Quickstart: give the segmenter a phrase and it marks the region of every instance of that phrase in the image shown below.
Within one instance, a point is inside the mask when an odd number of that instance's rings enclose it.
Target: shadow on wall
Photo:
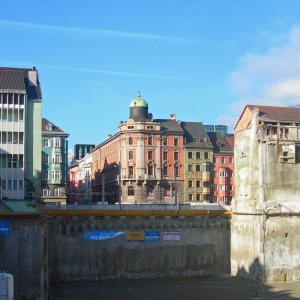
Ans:
[[[239,268],[238,272],[236,276],[242,278],[246,280],[250,280],[254,281],[258,283],[257,288],[257,292],[256,290],[252,297],[253,300],[268,299],[279,299],[283,300],[294,299],[300,299],[300,293],[299,282],[277,282],[266,284],[264,278],[264,273],[265,271],[263,266],[260,262],[258,257],[252,263],[249,268],[249,272],[244,268]],[[297,294],[297,296],[293,296],[293,294]]]

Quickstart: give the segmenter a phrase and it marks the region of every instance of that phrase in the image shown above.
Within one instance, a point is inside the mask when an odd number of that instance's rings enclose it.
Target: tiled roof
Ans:
[[[160,123],[161,129],[161,131],[165,132],[182,133],[183,133],[183,129],[181,128],[179,123],[177,122],[179,121],[168,119],[156,119],[152,121]]]
[[[209,138],[201,122],[180,122],[181,126],[184,132],[185,144],[186,146],[203,147],[209,147],[213,146],[210,143]]]
[[[251,105],[247,105],[252,111],[256,106],[259,110],[259,115],[260,119],[268,121],[273,121],[300,122],[300,108],[284,107],[269,106]]]
[[[233,149],[226,139],[222,134],[214,132],[209,132],[208,134],[211,142],[213,145],[213,152],[216,153],[224,153],[233,152]]]
[[[29,71],[37,71],[34,67],[33,69],[17,68],[10,68],[0,67],[0,90],[4,90],[21,91],[26,92],[29,100],[42,99],[42,95],[40,85],[37,77],[37,86],[30,84],[29,77]]]
[[[47,119],[46,118],[42,118],[42,132],[53,133],[66,133],[62,130],[57,126]],[[47,130],[47,124],[51,124],[52,126],[52,130]]]
[[[234,135],[232,134],[226,134],[228,135],[224,136],[225,139],[229,145],[229,146],[233,152],[234,150]]]

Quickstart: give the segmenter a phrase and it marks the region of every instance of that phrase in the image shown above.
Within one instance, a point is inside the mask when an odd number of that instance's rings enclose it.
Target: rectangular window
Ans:
[[[55,180],[60,180],[60,170],[53,170],[52,173],[52,179]]]
[[[7,160],[8,158],[7,162],[7,166],[8,168],[12,168],[12,155],[7,155]]]
[[[45,153],[43,153],[42,156],[42,161],[44,164],[48,164],[49,162],[49,156]]]
[[[7,141],[8,139],[8,144],[12,144],[12,140],[13,140],[12,136],[12,132],[8,132],[7,134],[8,138]]]
[[[2,132],[2,138],[1,142],[2,144],[6,144],[7,142],[7,133],[6,132]]]
[[[193,201],[193,194],[188,194],[188,199],[189,201]]]
[[[230,157],[229,160],[229,164],[233,164],[233,158]]]
[[[7,109],[3,109],[2,116],[3,121],[7,121]]]
[[[165,136],[163,139],[163,145],[166,146],[167,146],[167,138]]]
[[[129,160],[133,160],[133,151],[129,151],[128,154],[128,158]]]
[[[204,181],[203,184],[204,187],[210,187],[210,181]]]
[[[6,190],[6,179],[2,179],[1,182],[1,186],[2,190]]]
[[[163,160],[167,161],[168,159],[168,153],[169,152],[165,151],[163,153]]]
[[[20,105],[24,105],[24,101],[25,95],[20,95],[19,105],[20,103]]]
[[[129,166],[128,168],[128,172],[129,178],[132,178],[134,174],[133,173],[133,166]]]
[[[49,147],[49,140],[47,139],[43,139],[43,147]]]
[[[224,164],[226,162],[224,157],[221,157],[221,163]]]
[[[24,165],[23,160],[23,154],[22,154],[20,155],[19,156],[19,168],[23,168]]]
[[[7,189],[10,190],[12,189],[12,180],[7,180]]]
[[[19,133],[15,132],[13,134],[13,144],[18,144],[18,134]]]
[[[217,178],[218,178],[218,172],[216,170],[214,173],[214,177]]]
[[[178,177],[179,175],[179,169],[177,165],[176,165],[174,169],[175,171],[175,176]]]
[[[193,165],[188,165],[188,172],[192,172],[193,170]]]
[[[174,146],[178,146],[178,138],[174,138]]]
[[[201,200],[200,196],[202,196],[200,194],[196,194],[196,201],[200,201]]]
[[[188,182],[188,187],[191,188],[193,187],[193,182],[194,181],[190,180]]]
[[[201,170],[200,165],[198,163],[196,166],[196,172],[200,172]]]
[[[174,152],[174,161],[178,161],[178,156],[179,158],[178,152]]]
[[[193,157],[193,153],[192,152],[188,152],[188,159],[192,159]]]
[[[200,188],[201,187],[200,182],[198,179],[196,182],[196,188]]]
[[[18,155],[15,155],[14,153],[12,160],[12,166],[13,168],[17,168]]]
[[[200,159],[201,158],[200,153],[201,152],[196,152],[196,159]]]
[[[19,180],[19,185],[18,189],[21,190],[23,190],[23,180]]]
[[[150,149],[150,151],[148,151],[148,160],[152,160],[153,158],[153,153]]]
[[[19,132],[19,144],[23,144],[24,137],[24,133],[23,132]]]
[[[168,166],[166,165],[164,165],[163,170],[163,176],[166,177],[168,176]]]
[[[204,171],[206,172],[210,172],[210,165],[204,165]]]
[[[7,120],[8,122],[12,122],[13,120],[13,113],[11,109],[8,110],[8,115]]]
[[[24,110],[19,110],[19,121],[23,121],[24,119]]]
[[[18,180],[13,180],[13,190],[17,190],[18,184]]]
[[[18,110],[14,110],[14,113],[13,118],[14,122],[18,122]]]
[[[60,139],[55,139],[55,147],[60,147]]]
[[[60,163],[61,161],[61,155],[59,154],[55,154],[54,161],[54,163]]]
[[[59,188],[55,188],[54,191],[54,195],[56,196],[60,196],[61,192],[61,189]]]
[[[205,159],[209,159],[209,153],[208,152],[204,152],[204,157]]]
[[[48,171],[46,170],[44,171],[43,172],[43,180],[48,180]]]

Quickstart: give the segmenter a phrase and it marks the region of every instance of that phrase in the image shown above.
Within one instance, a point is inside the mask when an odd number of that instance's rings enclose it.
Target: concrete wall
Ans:
[[[165,217],[163,220],[144,220],[134,219],[112,220],[48,220],[49,267],[49,277],[51,281],[62,280],[66,281],[79,280],[93,280],[107,278],[139,278],[173,276],[185,276],[224,273],[230,273],[230,239],[229,220],[223,218],[211,219],[207,217],[195,217],[191,219],[172,220]],[[85,241],[83,237],[83,231],[143,231],[145,230],[159,230],[161,234],[161,242],[127,241],[125,237],[118,237],[104,241]],[[181,241],[162,241],[162,234],[163,230],[179,230],[181,234]]]
[[[47,299],[48,286],[47,269],[47,250],[44,243],[45,229],[44,225],[41,219],[34,218],[30,219],[10,219],[10,237],[0,237],[0,270],[10,273],[14,276],[15,299],[34,299],[38,300]]]

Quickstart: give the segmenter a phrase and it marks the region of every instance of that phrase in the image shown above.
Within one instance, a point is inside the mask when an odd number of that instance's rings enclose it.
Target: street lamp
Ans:
[[[118,168],[118,188],[119,194],[118,192],[119,196],[119,207],[121,211],[122,207],[121,205],[122,199],[122,195],[121,180],[121,163],[119,160],[119,164],[114,166],[116,168]]]
[[[174,177],[175,193],[175,205],[178,205],[177,192],[177,177],[178,163],[175,163],[174,166]]]

